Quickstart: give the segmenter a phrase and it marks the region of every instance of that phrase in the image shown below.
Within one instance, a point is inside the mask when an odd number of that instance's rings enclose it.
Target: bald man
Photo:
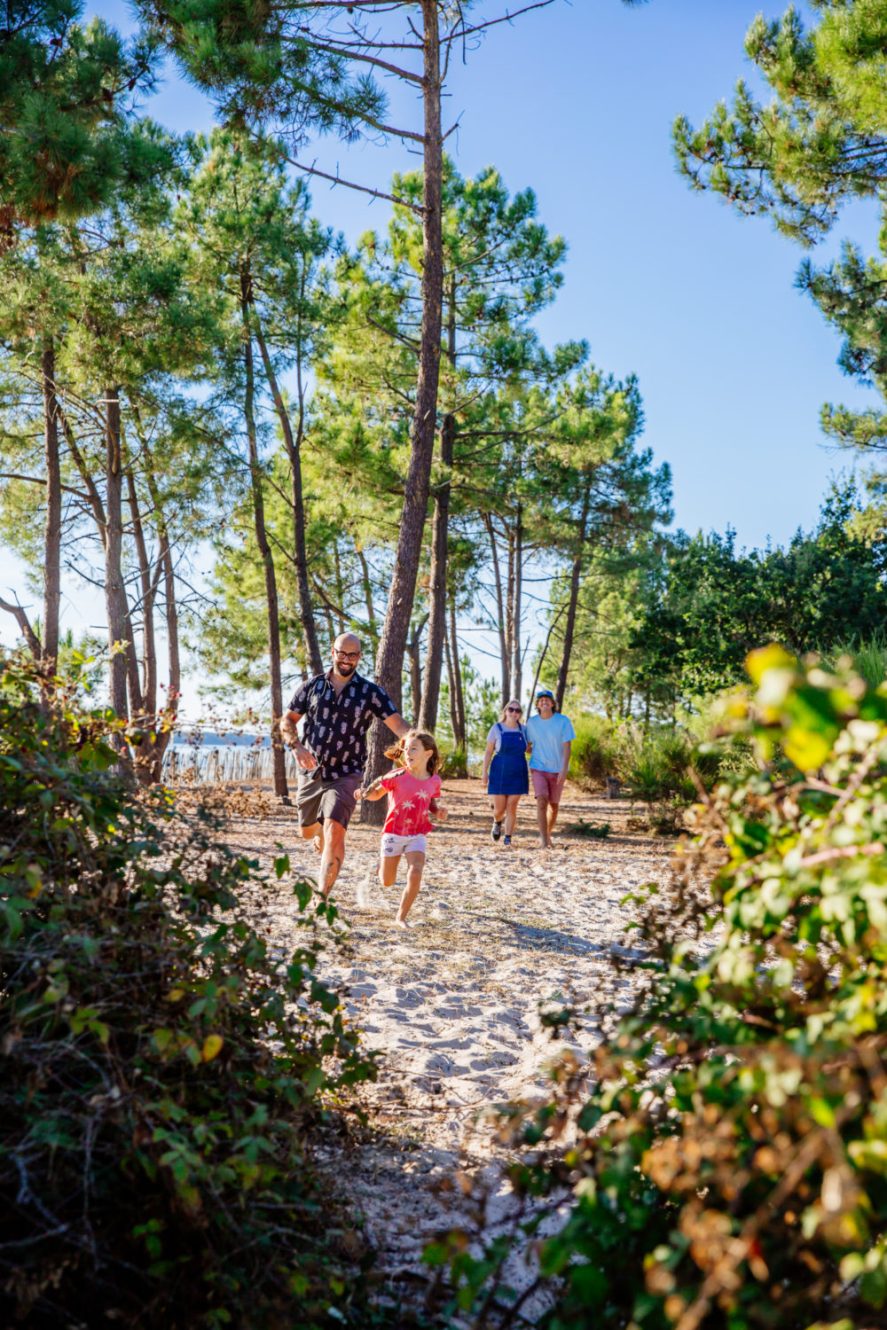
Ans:
[[[332,889],[344,859],[346,830],[356,802],[355,794],[363,779],[366,756],[366,734],[374,719],[381,719],[398,738],[410,729],[385,691],[356,672],[361,656],[361,642],[352,634],[341,634],[332,645],[332,669],[303,683],[296,691],[280,726],[284,738],[294,751],[299,768],[296,802],[301,837],[313,840],[322,854],[318,885],[325,899]],[[304,717],[304,725],[301,739],[296,726]]]

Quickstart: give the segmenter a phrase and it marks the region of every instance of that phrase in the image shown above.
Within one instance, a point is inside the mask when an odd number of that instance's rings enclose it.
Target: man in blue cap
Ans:
[[[540,688],[535,695],[537,714],[528,720],[526,728],[532,751],[529,764],[537,806],[540,847],[549,849],[552,845],[552,833],[558,814],[560,801],[569,766],[572,742],[575,737],[573,725],[565,715],[557,710],[554,694],[548,688]]]

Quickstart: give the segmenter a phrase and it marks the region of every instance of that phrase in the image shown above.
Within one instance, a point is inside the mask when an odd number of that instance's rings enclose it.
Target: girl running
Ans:
[[[447,818],[447,810],[438,800],[441,793],[441,780],[437,772],[440,765],[440,754],[433,736],[425,732],[410,730],[393,749],[386,750],[386,756],[399,763],[401,769],[390,772],[371,783],[363,793],[363,797],[371,801],[379,800],[387,791],[389,798],[388,811],[382,834],[380,853],[379,880],[384,888],[394,885],[401,856],[405,854],[408,866],[407,881],[398,909],[397,924],[408,929],[407,917],[419,893],[427,848],[426,834],[433,829],[428,814],[433,811],[442,821]]]

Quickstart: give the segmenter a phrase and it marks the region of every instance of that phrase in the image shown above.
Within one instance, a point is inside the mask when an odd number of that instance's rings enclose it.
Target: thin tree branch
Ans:
[[[333,175],[314,166],[309,166],[285,155],[285,160],[297,169],[330,181],[335,185],[341,185],[359,192],[403,206],[418,215],[422,215],[425,211],[423,206],[385,192],[350,181],[337,174]]]
[[[495,19],[488,20],[470,27],[455,27],[448,36],[442,36],[440,40],[443,45],[477,34],[499,24],[509,22],[529,12],[547,7],[554,3],[554,0],[535,0],[535,2],[513,11],[508,12]]]
[[[421,85],[423,80],[421,75],[393,64],[377,57],[355,51],[353,47],[358,43],[345,43],[329,45],[311,39],[312,48],[352,60],[362,61],[382,69],[402,79]],[[376,43],[366,40],[363,45],[376,46]],[[406,134],[406,136],[422,139],[420,135]],[[299,30],[307,32],[311,31],[304,26]],[[408,49],[418,49],[412,46]]]
[[[33,656],[37,662],[42,658],[42,646],[30,622],[26,611],[17,600],[15,605],[0,598],[0,609],[4,610],[15,618]]]

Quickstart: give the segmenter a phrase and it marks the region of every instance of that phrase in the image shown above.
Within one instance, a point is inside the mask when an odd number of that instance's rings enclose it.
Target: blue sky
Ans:
[[[540,218],[570,244],[565,287],[539,324],[548,341],[585,337],[597,364],[619,375],[637,373],[645,403],[647,444],[674,469],[675,523],[690,530],[736,528],[741,545],[786,541],[797,527],[813,524],[830,475],[851,465],[849,457],[825,447],[817,418],[823,400],[862,402],[868,395],[842,375],[836,363],[840,342],[809,299],[793,288],[801,251],[762,219],[741,219],[717,197],[693,192],[675,172],[670,141],[672,121],[682,112],[698,123],[740,76],[755,78],[743,50],[743,37],[757,10],[756,0],[662,0],[631,8],[617,0],[564,0],[492,31],[451,77],[448,110],[461,126],[448,145],[465,175],[493,163],[513,191],[530,185],[537,192]],[[303,158],[363,182],[383,186],[394,170],[415,167],[418,161],[397,142],[348,146],[327,140],[305,150]],[[351,240],[368,227],[385,227],[387,205],[315,179],[312,183],[315,213]],[[210,128],[213,112],[204,98],[171,70],[148,109],[176,130]],[[873,249],[877,228],[876,209],[856,205],[813,258],[824,260],[837,251],[838,236],[849,235]],[[393,87],[391,119],[414,125],[418,108]],[[128,12],[117,3],[100,5],[99,12],[124,28]],[[776,18],[786,6],[770,3],[763,12]],[[492,14],[505,8],[491,1],[478,9]]]
[[[647,445],[673,468],[675,523],[689,530],[735,528],[742,546],[786,541],[799,526],[811,527],[831,475],[850,466],[848,455],[826,450],[817,419],[823,400],[862,403],[868,395],[843,376],[836,365],[840,342],[811,301],[793,288],[801,251],[761,219],[741,219],[716,197],[692,192],[675,171],[670,143],[672,121],[683,112],[696,124],[753,69],[743,55],[743,38],[761,0],[656,0],[630,9],[617,0],[559,0],[554,6],[495,29],[452,75],[447,106],[461,126],[448,145],[463,174],[493,163],[513,191],[530,185],[537,192],[540,218],[570,244],[563,292],[539,324],[547,341],[587,338],[594,362],[619,376],[637,373],[645,405]],[[325,168],[383,188],[393,171],[418,165],[398,142],[346,146],[331,140],[307,147],[303,156]],[[312,187],[316,215],[354,240],[362,230],[387,224],[387,205],[315,180]],[[168,66],[159,90],[144,108],[175,131],[210,129],[210,104]],[[847,234],[872,251],[877,233],[876,209],[855,204],[813,259],[824,262]],[[122,0],[104,0],[92,9],[124,30],[133,25]],[[415,125],[419,107],[394,88],[390,118]],[[76,628],[98,614],[71,595],[65,619]],[[0,583],[21,585],[14,566],[0,560]],[[477,12],[502,12],[506,0],[484,0]],[[777,18],[786,5],[767,1],[763,12]]]

